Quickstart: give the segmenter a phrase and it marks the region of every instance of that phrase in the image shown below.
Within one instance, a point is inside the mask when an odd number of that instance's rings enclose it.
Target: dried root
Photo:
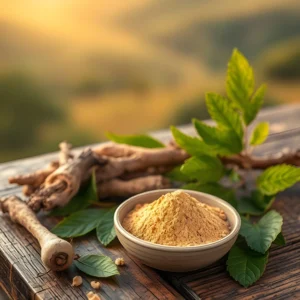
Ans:
[[[9,183],[14,184],[23,185],[23,193],[28,196],[31,194],[38,188],[42,185],[48,176],[52,173],[59,167],[59,162],[55,161],[49,164],[46,169],[39,170],[33,173],[22,175],[11,177],[9,179]]]
[[[28,204],[34,211],[38,211],[42,208],[46,210],[50,210],[56,207],[60,207],[65,206],[78,191],[82,182],[85,177],[86,173],[89,172],[90,168],[96,165],[101,163],[105,163],[105,160],[100,161],[93,153],[90,149],[82,152],[79,157],[61,166],[48,176],[45,181],[41,188],[32,194],[29,200]]]
[[[97,187],[99,196],[99,198],[104,198],[108,197],[113,196],[125,197],[144,192],[157,189],[170,188],[170,181],[166,178],[160,175],[154,176],[149,176],[132,179],[127,181],[119,179],[113,179],[103,182],[97,183]]]
[[[24,201],[15,196],[0,199],[0,208],[3,213],[8,213],[12,221],[17,223],[21,225],[29,231],[38,241],[41,247],[41,258],[44,265],[51,269],[55,271],[59,271],[67,269],[72,263],[74,254],[72,245],[66,241],[59,238],[42,225],[36,217],[33,211],[28,207]]]
[[[49,164],[45,169],[41,170],[28,174],[16,176],[9,178],[9,183],[14,184],[23,185],[23,191],[24,195],[29,196],[35,192],[45,181],[48,176],[52,173],[60,166],[68,162],[69,160],[75,158],[71,152],[71,148],[72,148],[71,144],[65,143],[67,142],[63,142],[59,144],[60,151],[59,156],[59,161],[54,161]]]
[[[92,150],[97,154],[106,156],[108,161],[107,164],[97,170],[97,180],[106,180],[122,176],[123,174],[145,170],[149,168],[165,166],[164,167],[177,165],[182,163],[189,155],[183,150],[170,147],[166,148],[149,149],[138,147],[116,144],[110,145]]]
[[[300,150],[293,151],[282,151],[276,154],[271,155],[266,157],[256,157],[248,155],[235,155],[228,157],[222,157],[222,162],[227,165],[234,165],[239,167],[243,169],[265,169],[272,166],[279,164],[283,164],[283,163],[292,165],[296,166],[300,166]]]

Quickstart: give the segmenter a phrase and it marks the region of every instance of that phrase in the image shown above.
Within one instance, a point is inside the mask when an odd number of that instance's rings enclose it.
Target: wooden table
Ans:
[[[102,253],[113,258],[124,257],[127,266],[120,268],[121,275],[111,279],[102,280],[103,286],[99,292],[101,299],[200,299],[300,299],[300,191],[299,185],[279,195],[273,207],[282,214],[284,219],[283,232],[287,242],[285,247],[272,247],[267,268],[264,275],[258,282],[248,289],[243,288],[230,278],[225,269],[225,258],[211,266],[199,271],[179,274],[159,272],[143,265],[136,259],[128,255],[117,241],[107,248],[102,247],[95,238],[94,234],[81,238],[74,239],[75,252],[81,255],[92,253]],[[40,250],[36,241],[27,231],[10,221],[7,217],[0,216],[0,285],[12,299],[86,299],[86,293],[91,290],[89,282],[91,278],[84,276],[84,284],[79,288],[71,287],[72,277],[80,272],[71,267],[67,272],[55,273],[47,270],[42,264],[40,258]],[[258,147],[257,154],[269,154],[287,146],[295,148],[300,146],[300,106],[288,106],[269,109],[262,112],[259,118],[271,122],[271,135],[263,146]],[[46,163],[52,160],[55,154],[48,154],[42,156],[5,163],[0,166],[0,196],[12,194],[20,194],[20,188],[8,185],[7,178],[18,173],[24,173],[38,169]],[[41,220],[49,229],[58,221],[54,218],[50,218],[40,215]],[[170,134],[167,130],[152,134],[162,140],[170,139]],[[182,126],[183,130],[189,133],[193,132],[192,126]]]

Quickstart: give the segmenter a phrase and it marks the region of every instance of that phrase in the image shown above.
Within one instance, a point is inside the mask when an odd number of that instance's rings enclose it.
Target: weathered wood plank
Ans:
[[[72,268],[64,273],[55,273],[47,271],[40,261],[40,250],[37,243],[26,230],[11,222],[5,217],[0,217],[0,282],[4,289],[15,299],[86,299],[85,295],[90,289],[88,276],[84,276],[84,285],[79,288],[71,288],[72,277],[79,272]],[[136,259],[129,257],[122,247],[117,242],[107,248],[101,247],[92,233],[88,237],[74,239],[73,243],[77,253],[81,255],[89,253],[103,253],[113,258],[123,256],[128,264],[120,270],[122,275],[111,279],[103,280],[104,285],[100,292],[102,299],[180,299],[179,295],[152,269],[140,264]],[[299,199],[286,197],[276,202],[276,208],[285,215],[284,232],[289,243],[286,247],[272,249],[269,263],[265,276],[254,286],[253,295],[257,299],[262,296],[271,297],[275,293],[277,297],[289,297],[299,291],[299,233]],[[219,263],[206,269],[189,274],[164,274],[185,296],[195,300],[199,296],[206,298],[227,298],[250,297],[251,293],[247,294],[252,288],[247,290],[240,287],[226,274],[224,262]],[[275,152],[284,146],[298,147],[300,143],[297,127],[300,127],[300,106],[271,109],[262,113],[261,118],[271,122],[271,130],[273,134],[264,145],[258,148],[258,154]],[[5,195],[20,192],[20,188],[8,185],[7,177],[20,173],[30,172],[40,168],[55,158],[56,154],[49,154],[44,156],[7,163],[0,165],[0,194]],[[58,221],[54,218],[47,218],[40,214],[41,221],[50,228]],[[152,134],[164,141],[170,139],[170,134],[167,130]],[[195,132],[191,126],[184,126],[183,130],[189,133]],[[293,260],[282,265],[279,260],[288,261],[293,254]],[[280,131],[287,131],[283,134],[274,134]],[[297,283],[289,284],[289,280]],[[264,294],[258,292],[263,289]],[[294,220],[298,220],[297,225]]]

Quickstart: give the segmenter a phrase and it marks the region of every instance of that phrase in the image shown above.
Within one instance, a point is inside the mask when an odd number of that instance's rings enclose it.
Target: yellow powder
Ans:
[[[176,246],[191,246],[204,244],[216,241],[228,235],[230,231],[230,227],[225,214],[220,208],[210,206],[200,202],[185,192],[179,190],[174,192],[165,194],[155,201],[151,203],[141,204],[137,204],[135,208],[126,216],[123,222],[123,226],[128,232],[141,239],[158,244]]]

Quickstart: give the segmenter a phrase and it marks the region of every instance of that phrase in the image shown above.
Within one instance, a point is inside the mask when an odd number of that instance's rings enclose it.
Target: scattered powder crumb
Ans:
[[[119,266],[121,266],[125,265],[125,263],[124,258],[118,258],[115,260],[115,264]]]
[[[75,276],[73,279],[72,286],[80,286],[81,285],[83,281],[81,276]]]
[[[99,289],[101,287],[101,283],[98,281],[93,281],[90,283],[92,288],[97,289]]]
[[[87,294],[88,300],[101,300],[100,296],[97,294],[91,291],[88,293]]]
[[[155,201],[151,203],[141,204],[137,204],[135,208],[126,216],[123,222],[123,226],[128,232],[141,239],[158,244],[174,246],[192,246],[210,243],[218,240],[224,237],[230,233],[230,226],[227,220],[226,214],[219,208],[210,206],[199,201],[183,191],[178,190],[174,192],[165,194]]]

